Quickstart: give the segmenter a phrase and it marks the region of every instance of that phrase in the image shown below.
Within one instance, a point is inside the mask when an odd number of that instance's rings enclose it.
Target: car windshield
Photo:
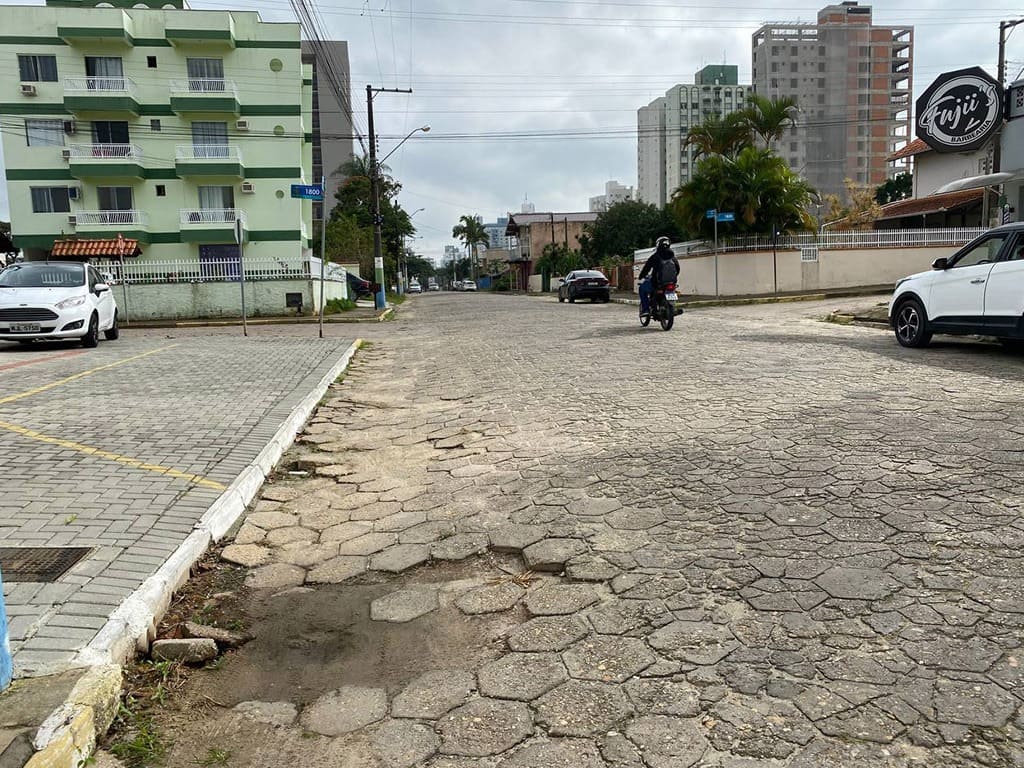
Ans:
[[[575,279],[586,278],[604,278],[604,274],[596,271],[588,271],[584,272],[580,272],[575,274]]]
[[[0,272],[0,288],[29,288],[78,287],[85,284],[85,271],[82,264],[27,263],[14,265]]]

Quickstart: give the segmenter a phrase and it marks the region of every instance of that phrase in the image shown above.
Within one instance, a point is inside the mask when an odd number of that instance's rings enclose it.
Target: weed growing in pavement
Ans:
[[[72,514],[67,516],[64,521],[64,525],[69,525],[75,522],[78,518],[78,514]]]
[[[162,760],[169,745],[158,731],[150,715],[144,713],[140,710],[138,701],[129,694],[119,707],[115,723],[123,731],[122,738],[110,746],[110,752],[124,762],[128,768],[145,768]]]
[[[195,764],[207,768],[214,766],[227,766],[232,753],[228,750],[214,748],[210,748],[205,758],[194,760]]]
[[[356,309],[357,305],[355,301],[350,299],[329,299],[325,304],[325,314],[333,314],[350,311]]]

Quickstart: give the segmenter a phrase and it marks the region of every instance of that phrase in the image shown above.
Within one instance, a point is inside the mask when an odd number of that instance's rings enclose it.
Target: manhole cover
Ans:
[[[88,547],[43,548],[21,547],[0,548],[0,574],[4,582],[54,582],[81,559],[91,551]]]

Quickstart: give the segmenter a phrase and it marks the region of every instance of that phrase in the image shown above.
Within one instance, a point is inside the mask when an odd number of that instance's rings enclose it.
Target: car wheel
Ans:
[[[115,340],[119,338],[118,314],[115,310],[112,326],[103,333],[106,340]]]
[[[926,346],[931,341],[932,333],[928,330],[927,321],[923,307],[917,299],[910,298],[902,302],[897,306],[895,314],[894,329],[898,343],[903,347],[913,348]]]
[[[97,347],[99,338],[98,323],[98,316],[94,313],[90,319],[87,332],[81,339],[82,346],[88,348],[93,348]]]
[[[570,292],[569,294],[568,292],[568,302],[571,303],[575,303],[575,299],[574,295]]]

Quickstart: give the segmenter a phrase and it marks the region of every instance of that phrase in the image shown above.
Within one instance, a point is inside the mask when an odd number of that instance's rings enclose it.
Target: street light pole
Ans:
[[[386,307],[385,281],[382,248],[382,218],[380,212],[379,189],[379,164],[376,158],[376,137],[373,116],[373,98],[375,93],[385,92],[398,93],[412,93],[412,89],[398,89],[376,88],[367,83],[366,88],[367,99],[371,200],[371,206],[374,234],[374,260],[375,280],[380,288],[375,296],[375,308],[380,311]],[[426,132],[430,130],[429,126],[424,126],[411,132],[379,162],[382,163],[414,134],[419,131]]]
[[[1004,87],[1005,75],[1005,52],[1007,32],[1018,25],[1024,24],[1024,18],[1011,21],[1000,21],[999,26],[997,77],[1000,89]],[[1000,113],[999,126],[994,135],[992,173],[1001,173],[1001,148],[1003,115]],[[984,203],[988,202],[989,191],[987,186],[984,190]],[[987,212],[985,216],[984,226],[988,226]],[[1000,213],[1000,223],[1002,223],[1002,213]]]

